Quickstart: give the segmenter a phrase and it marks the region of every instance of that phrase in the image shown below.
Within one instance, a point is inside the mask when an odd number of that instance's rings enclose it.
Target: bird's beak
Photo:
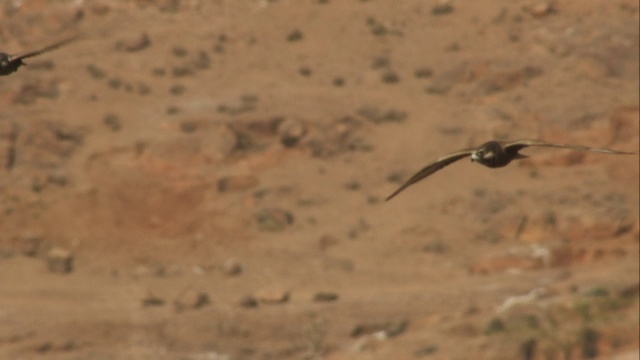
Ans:
[[[471,160],[472,162],[480,160],[479,159],[479,155],[478,157],[477,152],[476,154],[475,152],[471,154]]]

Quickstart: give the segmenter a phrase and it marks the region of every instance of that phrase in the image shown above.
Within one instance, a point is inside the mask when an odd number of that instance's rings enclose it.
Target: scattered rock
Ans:
[[[294,218],[292,213],[286,210],[278,208],[267,208],[259,211],[255,214],[255,218],[258,223],[260,229],[264,231],[269,231],[274,232],[283,231],[286,227],[294,222]]]
[[[490,335],[498,333],[501,333],[505,331],[505,325],[503,321],[497,318],[494,318],[489,322],[485,328],[484,333],[486,335]]]
[[[405,331],[408,326],[409,322],[407,319],[398,319],[400,320],[382,321],[372,321],[359,324],[355,326],[351,333],[351,337],[359,337],[365,335],[371,335],[375,333],[384,333],[386,337],[393,337],[397,336],[401,334]]]
[[[30,105],[35,103],[39,98],[50,99],[54,99],[58,98],[60,91],[59,82],[56,80],[42,80],[38,79],[24,84],[15,94],[13,98],[13,103],[25,105]]]
[[[522,69],[500,72],[490,75],[488,79],[485,80],[481,86],[486,93],[492,93],[507,90],[523,84],[530,79],[540,76],[543,72],[542,68],[533,66],[527,66]]]
[[[40,255],[43,251],[46,245],[43,238],[40,236],[34,234],[16,238],[14,247],[16,252],[25,256],[31,257],[35,257]]]
[[[334,236],[326,234],[322,236],[321,236],[318,242],[320,250],[325,250],[338,244],[338,239]]]
[[[145,307],[149,307],[162,306],[165,304],[165,300],[162,298],[150,292],[149,292],[146,297],[142,299],[142,306]]]
[[[449,250],[449,246],[444,243],[443,241],[439,240],[434,240],[422,246],[422,251],[424,252],[440,254],[448,251]]]
[[[177,96],[180,95],[184,94],[186,90],[186,87],[180,84],[174,84],[176,85],[172,85],[169,89],[170,94]]]
[[[201,308],[210,304],[210,299],[209,295],[205,292],[201,292],[189,290],[174,301],[174,306],[176,311],[182,311],[190,309],[197,309]]]
[[[400,77],[397,72],[396,72],[392,70],[386,70],[382,75],[381,79],[383,83],[390,84],[394,84],[399,82],[400,81]]]
[[[450,0],[438,0],[437,4],[436,5],[432,7],[431,13],[437,16],[442,15],[446,15],[452,13],[454,9],[452,5]]]
[[[290,298],[290,292],[279,289],[266,289],[260,291],[256,293],[255,298],[258,302],[268,304],[280,304],[288,302]]]
[[[315,302],[332,302],[338,300],[339,296],[337,293],[333,292],[319,292],[315,294],[314,293],[313,300]]]
[[[432,77],[434,72],[433,71],[430,67],[422,67],[415,70],[414,75],[417,78],[428,78]]]
[[[294,30],[287,35],[287,41],[292,42],[300,41],[302,40],[304,36],[302,32],[301,31],[296,29],[297,30]]]
[[[527,9],[529,13],[530,14],[535,17],[544,17],[551,14],[555,13],[557,10],[553,3],[551,2],[540,2],[535,4],[528,7]]]
[[[60,248],[53,248],[47,253],[46,260],[49,271],[56,273],[66,274],[72,272],[73,268],[73,256],[71,252]]]
[[[438,351],[438,347],[439,346],[431,344],[433,345],[428,345],[419,349],[414,352],[415,357],[420,357],[427,356],[433,354]]]
[[[279,123],[277,131],[280,137],[280,142],[286,147],[292,147],[298,144],[301,138],[306,134],[307,128],[304,122],[299,120],[291,119],[286,119]]]
[[[128,52],[137,52],[143,50],[147,48],[151,45],[151,40],[149,36],[145,31],[132,38],[125,40],[121,40],[117,42],[115,48],[118,50]]]
[[[188,53],[188,50],[185,48],[181,46],[174,46],[171,50],[171,52],[175,57],[182,58],[186,57]]]
[[[312,71],[311,68],[307,67],[301,67],[298,69],[298,73],[302,76],[306,77],[310,77],[312,75]]]
[[[222,193],[227,192],[234,192],[243,191],[257,186],[259,182],[258,178],[253,175],[234,175],[222,177],[218,182],[218,191]]]
[[[94,79],[102,79],[106,77],[106,75],[105,71],[93,64],[86,65],[86,69],[89,73]]]
[[[258,302],[256,298],[254,296],[248,295],[240,299],[239,304],[241,307],[250,308],[255,308],[258,306]]]
[[[375,124],[378,124],[392,122],[403,122],[408,116],[406,112],[392,108],[388,109],[384,111],[377,107],[373,106],[364,106],[357,111],[358,115]]]
[[[227,259],[223,264],[221,270],[224,275],[229,277],[236,276],[240,275],[243,271],[243,267],[241,263],[235,259]]]
[[[121,130],[122,126],[121,120],[120,119],[118,115],[113,113],[107,113],[103,118],[103,123],[113,131],[115,132]]]

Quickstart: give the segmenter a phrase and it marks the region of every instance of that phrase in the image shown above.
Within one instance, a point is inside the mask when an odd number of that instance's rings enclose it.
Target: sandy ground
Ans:
[[[640,205],[638,156],[614,156],[553,149],[526,149],[531,158],[495,171],[463,160],[413,186],[388,203],[383,200],[412,173],[443,154],[494,139],[532,138],[634,151],[639,149],[639,14],[636,0],[571,0],[554,2],[489,0],[444,2],[410,0],[74,1],[4,1],[0,17],[1,51],[14,53],[31,50],[79,33],[83,37],[63,48],[31,59],[18,71],[0,81],[0,359],[530,359],[637,358],[639,329],[638,317]]]

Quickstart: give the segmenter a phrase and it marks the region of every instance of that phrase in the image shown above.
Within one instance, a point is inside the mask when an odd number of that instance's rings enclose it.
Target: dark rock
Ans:
[[[243,191],[258,186],[259,182],[258,178],[253,175],[242,175],[226,176],[222,178],[218,181],[218,192],[232,192]]]
[[[292,42],[300,41],[302,40],[304,36],[302,32],[301,31],[296,29],[297,30],[294,30],[287,35],[287,41]]]
[[[255,218],[258,223],[260,229],[264,231],[276,232],[283,231],[286,227],[290,225],[294,222],[294,218],[292,213],[286,210],[278,208],[267,208],[259,211],[255,214]]]
[[[127,52],[137,52],[143,50],[147,48],[151,45],[151,39],[147,33],[144,32],[139,34],[135,37],[125,40],[121,40],[116,43],[116,49]]]
[[[452,13],[454,9],[449,0],[439,0],[437,4],[433,6],[431,12],[432,14],[437,16],[442,15],[446,15]]]
[[[113,113],[107,113],[103,118],[103,123],[113,131],[115,132],[121,130],[122,126],[121,120],[120,120],[119,116]]]
[[[65,274],[72,272],[73,268],[73,256],[71,252],[60,248],[53,248],[47,253],[46,260],[49,271],[56,273]]]
[[[221,270],[224,275],[229,277],[236,276],[240,275],[243,271],[243,267],[241,263],[235,259],[227,259],[223,264],[221,268]]]
[[[405,331],[408,326],[409,322],[407,319],[398,319],[400,320],[382,321],[374,321],[362,323],[355,326],[351,333],[351,337],[359,337],[365,335],[370,335],[375,333],[382,332],[388,337],[393,337],[397,336],[401,334]]]
[[[256,298],[250,295],[248,295],[244,297],[239,301],[239,305],[242,307],[249,308],[255,308],[258,306],[258,302]]]
[[[280,138],[280,142],[286,147],[292,147],[298,144],[301,138],[306,134],[307,128],[304,122],[299,120],[291,119],[287,119],[279,123],[277,132],[278,132]]]
[[[313,300],[315,302],[332,302],[338,300],[339,296],[337,293],[331,292],[319,292],[315,294],[314,293]]]
[[[255,296],[256,300],[261,303],[270,304],[282,304],[288,302],[290,298],[290,292],[280,289],[265,289],[267,290],[262,290],[258,292]]]

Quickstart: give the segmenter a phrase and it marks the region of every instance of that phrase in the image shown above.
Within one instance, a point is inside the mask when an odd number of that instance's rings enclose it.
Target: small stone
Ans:
[[[17,239],[16,251],[25,256],[32,257],[38,256],[42,251],[44,244],[44,240],[41,236],[35,235],[30,235]]]
[[[262,290],[257,293],[255,297],[257,301],[267,304],[280,304],[285,303],[289,301],[290,296],[289,292],[279,289],[265,289],[267,290]]]
[[[531,15],[535,17],[543,17],[552,14],[556,12],[556,9],[554,5],[550,2],[542,2],[538,3],[528,7],[528,10]]]
[[[119,41],[116,45],[116,49],[128,52],[135,52],[140,51],[145,49],[151,45],[151,39],[147,33],[144,32],[131,39],[123,40]]]
[[[299,41],[303,39],[303,33],[299,30],[295,29],[297,30],[295,30],[288,34],[287,39],[287,41],[292,42]]]
[[[317,292],[313,297],[313,301],[316,302],[332,302],[338,300],[339,296],[337,293],[331,292]]]
[[[424,252],[435,253],[440,254],[446,252],[449,248],[445,243],[440,240],[434,240],[422,246],[422,251]]]
[[[288,211],[278,208],[267,208],[261,210],[255,214],[255,218],[258,223],[261,230],[275,232],[282,231],[289,225],[293,223],[294,219],[293,215]]]
[[[194,75],[194,72],[190,67],[186,66],[177,66],[172,68],[172,76],[175,77],[182,77],[187,76]]]
[[[193,67],[200,70],[208,69],[210,66],[211,60],[209,56],[206,52],[202,51],[200,51],[197,56],[195,60],[193,62]]]
[[[454,9],[452,5],[451,4],[450,0],[439,0],[437,4],[432,8],[431,13],[436,16],[441,15],[446,15],[452,13]]]
[[[428,78],[432,76],[433,76],[433,71],[431,68],[427,67],[422,67],[415,70],[414,75],[417,78]]]
[[[250,308],[255,308],[258,306],[258,302],[256,298],[250,295],[246,295],[248,296],[244,296],[239,302],[240,307]]]
[[[184,57],[188,54],[188,50],[186,48],[179,46],[174,46],[171,51],[173,55],[179,58],[183,58]]]
[[[218,192],[232,192],[243,191],[258,186],[259,182],[258,178],[253,175],[247,174],[249,175],[242,175],[226,176],[222,178],[218,181]]]
[[[184,94],[184,93],[186,90],[185,86],[178,84],[174,85],[172,85],[169,90],[169,91],[171,94],[176,96]]]
[[[409,323],[408,319],[399,319],[401,320],[381,321],[383,322],[374,321],[362,323],[355,326],[351,333],[351,337],[359,337],[365,335],[370,335],[376,333],[382,332],[388,337],[393,337],[402,334],[406,329]]]
[[[324,251],[325,250],[338,244],[338,239],[334,236],[326,234],[322,236],[321,236],[318,242],[319,244],[319,248]]]
[[[191,291],[187,291],[186,293],[180,296],[180,298],[175,301],[174,304],[176,311],[182,311],[190,309],[198,309],[210,304],[210,300],[209,295],[205,292]]]
[[[52,248],[48,253],[46,259],[48,267],[51,272],[64,274],[69,273],[73,270],[73,255],[69,251],[59,248]]]
[[[116,132],[120,130],[121,130],[122,126],[121,121],[118,115],[113,113],[107,113],[103,118],[103,123],[113,131]]]
[[[294,119],[286,119],[279,123],[277,131],[280,137],[280,142],[286,147],[292,147],[299,143],[300,139],[306,134],[307,128],[304,122]]]
[[[312,75],[312,70],[308,67],[302,67],[298,69],[298,72],[301,76],[308,77]]]
[[[165,304],[165,300],[154,294],[150,292],[149,292],[146,297],[142,299],[142,307],[158,306],[162,306]]]
[[[223,274],[228,277],[240,275],[243,271],[243,267],[241,263],[235,259],[227,259],[223,264],[221,269]]]
[[[396,71],[390,70],[386,70],[382,75],[382,82],[388,84],[394,84],[400,82],[400,78]]]
[[[93,64],[86,65],[86,69],[93,78],[98,79],[102,79],[106,77],[105,71]]]

